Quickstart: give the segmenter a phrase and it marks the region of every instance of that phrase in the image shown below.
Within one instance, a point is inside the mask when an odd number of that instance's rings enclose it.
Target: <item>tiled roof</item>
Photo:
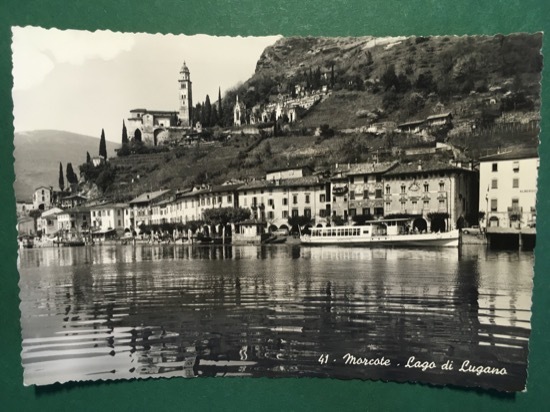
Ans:
[[[354,164],[350,165],[349,171],[346,173],[349,175],[355,175],[372,174],[383,173],[388,171],[392,168],[398,164],[398,162],[383,162],[379,163],[366,163]]]
[[[430,172],[453,171],[472,171],[469,169],[465,168],[454,165],[449,163],[438,161],[425,161],[421,162],[412,162],[408,163],[400,164],[391,170],[384,174],[387,176],[393,176],[407,174],[414,174]]]
[[[505,153],[501,153],[480,158],[480,162],[492,161],[505,160],[510,160],[530,158],[538,158],[538,149],[535,147],[525,147],[527,148],[522,148],[510,151]]]
[[[157,191],[144,193],[140,195],[134,199],[129,202],[130,204],[150,202],[170,192],[170,190],[161,190]]]

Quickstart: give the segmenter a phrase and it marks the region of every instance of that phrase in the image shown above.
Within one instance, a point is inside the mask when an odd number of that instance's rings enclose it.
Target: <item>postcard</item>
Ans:
[[[57,382],[179,377],[311,377],[429,383],[513,392],[526,390],[534,266],[542,56],[542,33],[487,36],[331,37],[219,37],[45,29],[37,27],[13,27],[13,53],[16,196],[17,200],[23,370],[25,385],[49,385]]]

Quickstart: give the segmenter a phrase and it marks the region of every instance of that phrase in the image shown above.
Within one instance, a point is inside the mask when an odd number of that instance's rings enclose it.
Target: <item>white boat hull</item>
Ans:
[[[432,247],[458,247],[460,242],[460,233],[457,229],[449,232],[437,233],[413,234],[385,235],[374,235],[366,237],[361,235],[353,236],[318,236],[302,235],[300,239],[302,244],[307,245],[338,245],[355,246],[409,246]]]

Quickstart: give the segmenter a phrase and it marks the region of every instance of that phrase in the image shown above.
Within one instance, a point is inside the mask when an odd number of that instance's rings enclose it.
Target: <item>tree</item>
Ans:
[[[127,131],[124,120],[123,119],[122,136],[122,145],[128,144],[129,140],[128,139]]]
[[[105,134],[103,129],[102,129],[100,141],[99,150],[99,156],[102,156],[106,161],[107,157],[107,151],[106,147]]]
[[[331,75],[330,79],[331,89],[334,86],[335,82],[334,68],[334,64],[332,64],[331,67]]]
[[[250,218],[251,212],[249,209],[229,207],[223,208],[213,208],[204,210],[203,215],[206,223],[210,225],[220,225],[222,228],[222,242],[225,242],[225,232],[227,224],[231,223],[235,224],[243,221]]]
[[[211,122],[212,116],[212,108],[210,100],[209,95],[206,95],[206,99],[205,100],[203,113],[204,115],[204,119],[203,126],[208,127],[212,126]]]
[[[381,81],[386,91],[393,87],[395,87],[395,89],[398,89],[398,83],[399,81],[395,71],[395,67],[392,63],[386,69],[381,78]]]
[[[60,161],[59,168],[59,187],[61,191],[63,191],[65,186],[63,172],[62,164]]]
[[[66,172],[67,181],[70,185],[77,184],[78,182],[78,177],[75,173],[73,169],[71,162],[67,163]]]
[[[86,162],[87,164],[91,164],[92,162],[91,156],[90,155],[88,151],[86,154]]]
[[[288,218],[288,222],[291,227],[296,226],[300,227],[301,228],[311,223],[312,221],[311,217],[309,217],[304,215],[300,215],[298,216],[292,216]]]
[[[222,105],[221,88],[219,88],[218,99],[218,122],[220,126],[223,126],[223,121],[224,117]]]

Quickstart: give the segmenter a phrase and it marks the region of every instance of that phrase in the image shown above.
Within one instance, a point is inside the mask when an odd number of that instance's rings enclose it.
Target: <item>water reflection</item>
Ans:
[[[415,380],[516,390],[524,387],[530,319],[533,255],[525,252],[494,252],[472,247],[438,250],[324,247],[315,248],[281,245],[265,247],[247,246],[194,247],[183,245],[23,249],[20,260],[24,366],[26,383],[42,384],[73,379],[104,379],[143,376],[210,376],[221,375],[264,376],[321,376]],[[424,372],[397,367],[397,363],[405,363],[410,355],[442,363],[449,359],[506,368],[510,373],[500,377],[475,376],[437,370]],[[392,358],[392,368],[350,367],[338,362],[322,366],[317,361],[323,352],[338,358],[349,352],[359,356]]]

